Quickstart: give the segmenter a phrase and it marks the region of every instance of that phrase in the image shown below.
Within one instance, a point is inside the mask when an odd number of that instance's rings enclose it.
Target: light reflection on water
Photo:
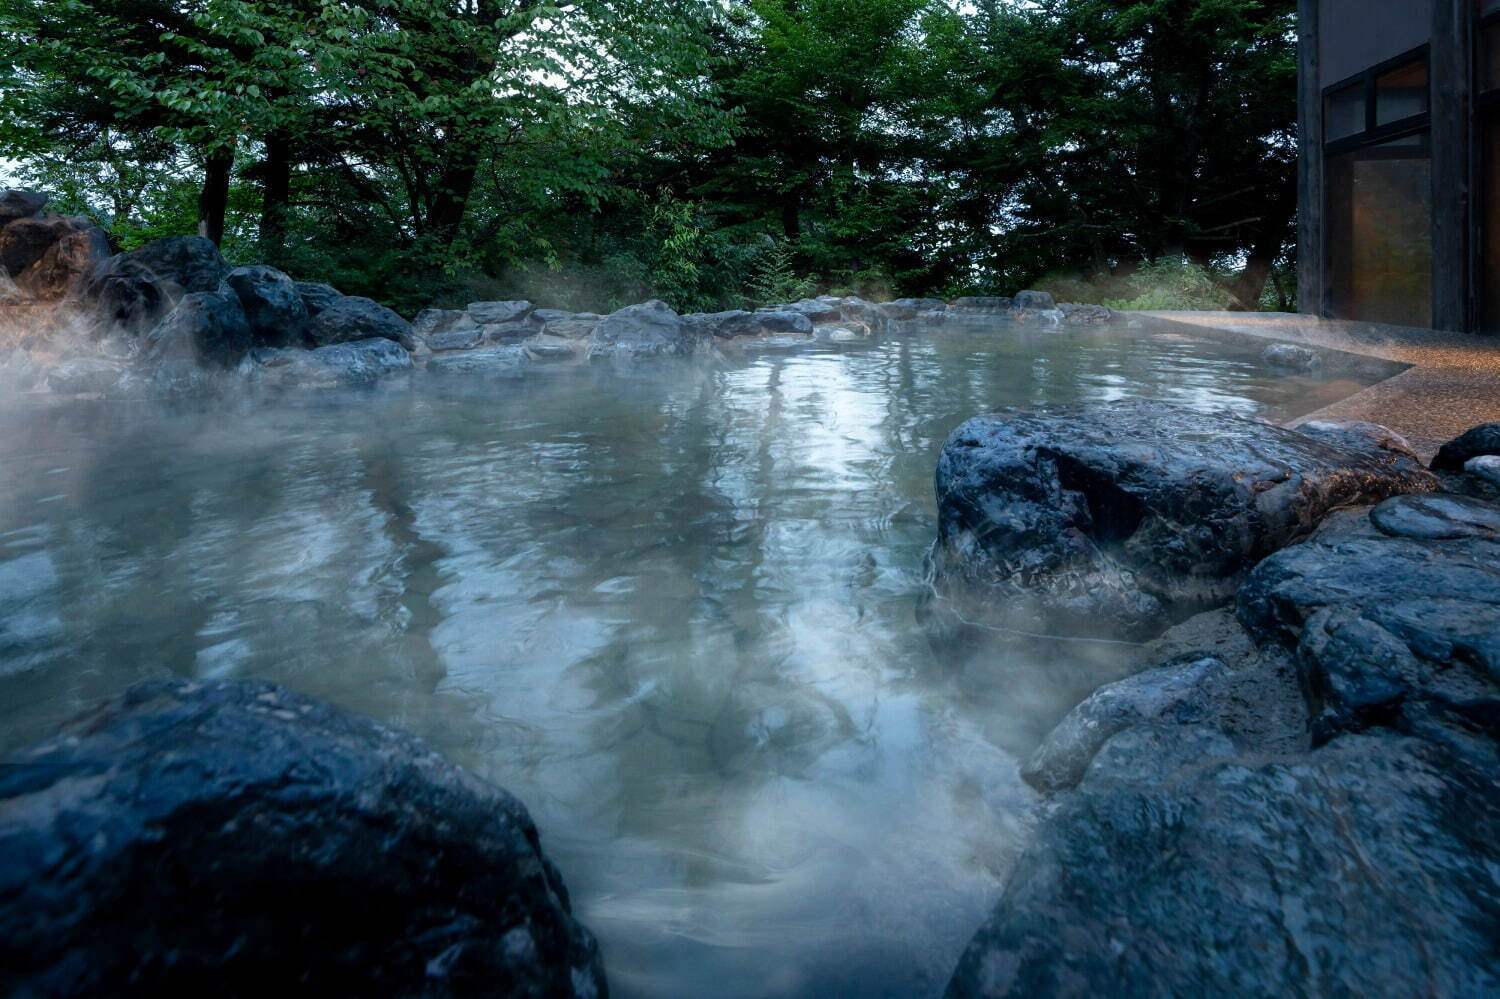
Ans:
[[[0,745],[16,745],[135,680],[158,675],[267,677],[413,730],[528,803],[586,921],[600,937],[618,996],[909,996],[937,993],[1024,841],[1032,799],[1015,776],[1015,755],[1110,667],[1106,662],[1034,669],[1006,655],[958,668],[932,649],[913,622],[923,551],[934,535],[931,475],[943,437],[964,418],[996,405],[1144,397],[1283,418],[1327,404],[1360,386],[1270,375],[1245,350],[1147,331],[1061,332],[975,326],[860,345],[753,354],[715,366],[663,366],[630,376],[591,372],[485,382],[418,380],[421,389],[167,414],[148,407],[9,400],[0,416]]]

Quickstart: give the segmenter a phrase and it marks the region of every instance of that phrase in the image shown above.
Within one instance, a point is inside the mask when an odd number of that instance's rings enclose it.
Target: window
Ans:
[[[1330,93],[1325,100],[1325,134],[1328,141],[1346,138],[1366,131],[1366,87],[1362,82]]]
[[[1328,207],[1328,265],[1331,302],[1336,317],[1406,326],[1429,327],[1432,321],[1432,180],[1430,147],[1425,133],[1352,150],[1327,159]]]
[[[1418,59],[1375,77],[1375,127],[1386,126],[1428,113],[1429,77],[1426,59]]]

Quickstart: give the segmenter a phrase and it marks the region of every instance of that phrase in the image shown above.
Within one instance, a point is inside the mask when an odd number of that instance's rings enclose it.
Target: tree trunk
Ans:
[[[290,140],[283,131],[275,131],[266,137],[262,182],[263,186],[261,214],[259,228],[261,252],[267,262],[274,263],[279,259],[286,241],[286,215],[289,201],[292,166]]]
[[[1276,187],[1271,204],[1267,208],[1263,224],[1250,252],[1245,269],[1229,287],[1235,301],[1231,307],[1234,311],[1258,311],[1262,295],[1268,278],[1285,245],[1296,211],[1296,177],[1292,176]]]
[[[210,154],[206,164],[204,181],[199,200],[199,235],[206,237],[216,245],[221,245],[223,238],[234,154],[233,147],[220,147]]]

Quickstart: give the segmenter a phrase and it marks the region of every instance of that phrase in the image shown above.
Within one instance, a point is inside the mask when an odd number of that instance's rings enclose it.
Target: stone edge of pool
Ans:
[[[1314,420],[1356,420],[1383,425],[1407,438],[1422,457],[1430,460],[1440,446],[1474,426],[1500,420],[1500,338],[1319,318],[1285,313],[1253,313],[1161,311],[1132,314],[1240,343],[1289,342],[1340,360],[1340,366],[1328,365],[1325,372],[1373,375],[1381,380],[1365,389],[1321,409],[1287,422],[1292,428]]]

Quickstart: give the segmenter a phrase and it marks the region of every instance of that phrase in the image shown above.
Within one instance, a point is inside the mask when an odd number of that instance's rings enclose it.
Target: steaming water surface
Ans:
[[[583,919],[599,935],[617,996],[907,996],[938,993],[1024,841],[1032,798],[1015,775],[1015,756],[1100,674],[1037,671],[1001,655],[960,668],[928,643],[914,623],[923,551],[935,534],[931,479],[941,441],[962,419],[996,405],[1146,397],[1284,419],[1345,396],[1359,385],[1272,375],[1247,350],[1160,331],[1059,332],[977,326],[896,336],[874,344],[751,353],[719,365],[664,365],[637,373],[539,371],[525,379],[463,381],[419,376],[410,388],[274,404],[242,402],[193,411],[12,397],[0,404],[0,741],[13,747],[140,678],[167,676],[270,678],[417,732],[462,764],[508,787],[529,805]]]

